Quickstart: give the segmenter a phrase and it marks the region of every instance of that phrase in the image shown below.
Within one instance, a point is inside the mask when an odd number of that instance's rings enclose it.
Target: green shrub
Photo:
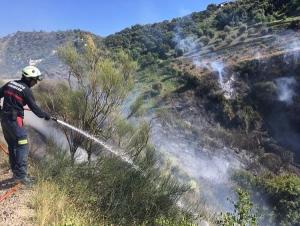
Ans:
[[[215,35],[214,31],[212,29],[208,29],[207,31],[206,29],[206,34],[209,38],[213,38]]]
[[[189,216],[188,212],[185,212],[179,209],[176,204],[179,199],[188,189],[188,188],[177,183],[175,179],[170,176],[164,176],[155,168],[156,164],[154,150],[149,147],[141,153],[133,158],[137,168],[131,165],[114,156],[104,155],[99,157],[97,161],[89,163],[73,164],[69,157],[62,150],[55,151],[53,146],[47,153],[54,153],[52,156],[38,165],[39,180],[47,181],[51,181],[57,184],[61,190],[65,191],[69,199],[78,207],[78,211],[82,210],[89,210],[94,222],[98,222],[104,220],[108,223],[119,225],[130,225],[153,224],[159,219],[163,219],[175,222],[185,216]],[[132,139],[132,143],[140,142],[141,138]],[[141,132],[138,132],[137,136],[141,137]]]
[[[255,125],[256,121],[260,120],[259,114],[252,108],[254,107],[249,106],[245,106],[239,111],[238,115],[240,119],[242,122],[243,128],[246,132],[247,133],[252,129],[256,126]]]
[[[222,215],[222,219],[219,222],[221,226],[233,226],[237,225],[242,226],[257,226],[257,219],[256,215],[252,213],[253,204],[250,200],[250,197],[248,193],[239,188],[237,191],[238,196],[238,200],[234,205],[234,213],[227,213]]]
[[[271,174],[263,175],[255,177],[249,173],[242,172],[235,175],[235,180],[244,188],[252,192],[256,200],[266,200],[274,214],[269,216],[266,213],[264,217],[275,218],[275,222],[277,222],[281,225],[289,226],[296,225],[300,222],[300,180],[299,176],[292,174],[284,174],[275,176]],[[263,211],[263,207],[260,207],[259,211]]]
[[[283,225],[295,225],[300,222],[300,178],[295,175],[290,175],[286,174],[288,175],[283,175],[274,177],[266,180],[262,182],[270,203],[274,207],[274,211],[276,211],[276,217],[279,222]]]
[[[200,28],[199,27],[196,31],[197,36],[199,37],[203,36],[204,33],[202,29]]]

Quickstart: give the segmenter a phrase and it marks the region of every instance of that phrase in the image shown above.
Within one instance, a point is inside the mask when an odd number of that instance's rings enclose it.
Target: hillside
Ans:
[[[258,225],[298,225],[300,218],[300,179],[300,116],[300,0],[238,0],[217,5],[211,4],[204,11],[154,24],[132,26],[102,39],[90,33],[77,30],[62,32],[18,32],[0,39],[0,78],[18,77],[18,70],[31,59],[52,79],[66,79],[71,74],[82,82],[81,74],[90,84],[85,87],[97,92],[87,92],[86,96],[65,85],[51,87],[51,79],[47,86],[38,87],[37,92],[42,93],[40,101],[52,113],[93,134],[99,132],[98,137],[127,150],[137,164],[146,165],[147,175],[116,156],[104,153],[104,149],[90,143],[74,132],[68,136],[76,142],[70,142],[71,159],[58,155],[56,161],[40,163],[42,180],[50,181],[77,205],[91,207],[92,211],[87,213],[120,225],[135,221],[149,223],[148,218],[162,226],[164,218],[172,222],[174,213],[185,214],[185,205],[189,206],[195,200],[199,201],[200,210],[192,210],[201,220],[210,221],[211,225],[220,225],[219,212],[233,212],[237,207],[249,209],[247,217],[251,218],[252,203],[262,214],[257,213]],[[119,106],[107,109],[112,118],[100,118],[100,130],[90,121],[84,121],[88,112],[81,112],[87,109],[94,111],[103,99],[110,102]],[[87,164],[71,165],[78,147],[87,149],[88,160],[101,155],[100,161],[91,166]],[[110,92],[114,86],[118,87],[107,96],[105,92],[88,107],[79,104],[83,99],[102,90]],[[236,200],[236,188],[241,188],[251,194],[251,202],[244,193],[237,192],[242,205],[232,206],[228,199]],[[58,57],[57,48],[70,41],[74,46],[66,48],[61,61]],[[177,182],[189,186],[194,195],[188,193],[182,205],[180,197],[186,187],[179,186]],[[115,82],[112,87],[104,86],[92,75],[109,75],[101,80],[104,84],[109,81]],[[77,198],[77,194],[87,187],[93,196]],[[49,152],[53,154],[59,147],[49,145]],[[120,77],[116,80],[110,80],[111,74]],[[67,183],[72,183],[77,190],[70,189]],[[153,186],[157,180],[161,188]],[[171,180],[171,176],[176,176],[176,183]],[[112,94],[117,95],[116,99],[110,99]],[[56,169],[63,169],[67,176]],[[75,147],[73,154],[71,148],[72,143]],[[68,65],[72,74],[62,62]],[[86,105],[92,99],[86,98]],[[223,222],[223,226],[232,224]],[[127,78],[132,73],[132,80]]]
[[[230,51],[237,46],[243,45],[244,48],[255,47],[257,48],[272,39],[272,34],[274,35],[279,30],[291,28],[292,29],[299,29],[299,25],[297,16],[299,16],[299,2],[295,1],[284,1],[262,0],[253,1],[247,0],[240,0],[218,5],[210,4],[205,11],[193,13],[187,16],[144,26],[136,25],[109,36],[104,41],[108,47],[129,49],[132,55],[138,59],[143,64],[147,65],[158,59],[175,58],[184,54],[203,54],[213,52],[227,52],[237,56]]]
[[[45,32],[42,31],[38,32],[21,32],[19,31],[13,34],[0,38],[0,77],[3,78],[19,77],[20,70],[30,63],[40,67],[42,71],[46,72],[46,77],[53,79],[61,78],[62,75],[66,76],[67,70],[66,68],[58,58],[56,53],[58,47],[70,42],[80,44],[83,35],[89,33],[78,30],[73,30],[71,31]]]

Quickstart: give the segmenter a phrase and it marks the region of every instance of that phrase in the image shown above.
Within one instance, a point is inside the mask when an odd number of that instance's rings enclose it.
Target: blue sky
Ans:
[[[151,23],[186,15],[192,12],[204,10],[208,4],[224,2],[224,0],[126,0],[49,0],[0,0],[1,11],[0,16],[0,37],[18,31],[51,31],[71,29],[80,29],[92,32],[99,35],[104,36],[114,33],[134,24],[142,24]]]

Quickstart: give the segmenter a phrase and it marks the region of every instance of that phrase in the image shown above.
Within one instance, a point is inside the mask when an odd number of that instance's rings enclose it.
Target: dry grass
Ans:
[[[73,225],[71,226],[91,225],[89,218],[87,213],[84,213],[78,209],[76,207],[69,199],[64,191],[59,188],[55,183],[47,181],[40,181],[35,188],[33,199],[33,204],[36,211],[36,215],[35,224],[40,226],[49,225]]]

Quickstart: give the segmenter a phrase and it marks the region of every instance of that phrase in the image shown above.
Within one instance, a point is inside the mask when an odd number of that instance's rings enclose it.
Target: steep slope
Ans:
[[[190,107],[206,110],[206,115],[210,115],[212,124],[221,123],[222,127],[232,136],[226,144],[237,148],[257,150],[263,148],[266,152],[285,153],[282,157],[283,161],[292,161],[289,151],[293,151],[297,164],[300,159],[300,155],[297,150],[299,146],[293,141],[287,143],[282,141],[283,134],[274,131],[282,131],[282,126],[274,128],[261,104],[262,95],[267,95],[267,93],[259,93],[257,86],[261,83],[271,82],[274,88],[272,94],[271,109],[283,108],[288,103],[279,99],[282,85],[281,81],[292,80],[292,85],[288,85],[288,92],[292,92],[292,102],[296,104],[299,94],[296,90],[299,79],[299,66],[300,36],[299,32],[300,24],[300,14],[299,1],[284,1],[262,0],[257,1],[241,0],[216,5],[212,4],[208,6],[207,10],[169,21],[143,26],[137,25],[107,37],[104,41],[109,48],[125,48],[142,64],[141,77],[142,84],[146,81],[151,83],[144,95],[153,102],[158,101],[158,108],[164,106],[164,102],[158,100],[167,96],[172,99],[171,103],[179,103],[185,96],[197,100]],[[280,116],[292,121],[287,124],[297,124],[295,117],[298,113],[297,109],[288,107],[290,114],[285,116]],[[249,140],[248,145],[234,141],[237,133],[241,133]],[[288,126],[284,131],[291,129],[295,132],[293,136],[299,137],[297,130]],[[271,144],[265,145],[263,140],[271,139]],[[189,123],[196,127],[193,119]],[[148,79],[145,80],[146,74],[142,71],[147,71]],[[179,108],[180,115],[184,109]],[[171,90],[175,95],[170,96]],[[188,116],[180,119],[187,120]],[[264,136],[256,134],[268,134]],[[181,97],[176,96],[179,92]]]

